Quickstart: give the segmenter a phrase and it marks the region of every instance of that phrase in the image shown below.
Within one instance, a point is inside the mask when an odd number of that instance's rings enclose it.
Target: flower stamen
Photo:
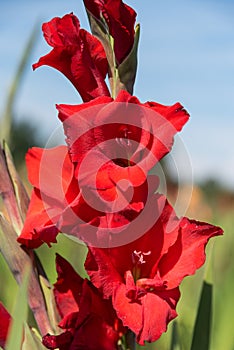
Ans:
[[[146,252],[138,251],[134,250],[134,251],[132,255],[132,259],[134,264],[141,264],[139,265],[146,263],[146,259],[145,261],[144,259],[145,256],[149,256],[151,253],[151,251]]]
[[[132,143],[131,142],[130,137],[129,139],[129,134],[133,133],[127,129],[129,128],[123,128],[125,129],[121,130],[122,137],[116,137],[116,139],[115,139],[117,143],[121,146],[126,147],[130,147]]]

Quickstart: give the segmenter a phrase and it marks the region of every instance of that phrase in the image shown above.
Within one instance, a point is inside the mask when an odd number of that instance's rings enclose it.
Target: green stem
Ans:
[[[115,99],[117,95],[117,83],[119,78],[118,76],[118,72],[115,55],[114,50],[114,40],[112,36],[110,34],[109,36],[109,40],[111,48],[112,54],[112,58],[113,66],[109,68],[111,68],[111,74],[112,82],[111,86],[112,98]]]

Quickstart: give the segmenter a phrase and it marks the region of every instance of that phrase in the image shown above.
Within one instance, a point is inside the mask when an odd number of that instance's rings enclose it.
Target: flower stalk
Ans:
[[[25,210],[28,206],[29,200],[23,185],[15,168],[9,151],[6,144],[4,144],[4,148],[0,147],[0,194],[3,200],[3,204],[7,212],[6,213],[8,219],[0,212],[0,250],[18,284],[21,285],[25,267],[26,265],[31,267],[30,279],[28,291],[28,302],[42,335],[53,330],[50,324],[44,298],[39,281],[39,272],[46,276],[41,264],[38,271],[38,258],[35,257],[35,253],[31,250],[21,246],[17,243],[17,239],[23,227],[23,219],[26,214]]]
[[[13,226],[15,230],[18,234],[19,235],[21,231],[23,226],[23,222],[19,206],[18,205],[14,189],[12,179],[11,181],[9,170],[7,165],[7,161],[5,149],[3,149],[0,144],[0,196],[2,197],[3,203],[8,215],[9,215],[9,219],[12,223]]]

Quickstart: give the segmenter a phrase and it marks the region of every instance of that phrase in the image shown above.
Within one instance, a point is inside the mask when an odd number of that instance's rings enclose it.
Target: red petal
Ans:
[[[122,321],[124,326],[125,326],[129,327],[137,336],[141,331],[142,327],[142,306],[140,302],[135,303],[131,301],[127,296],[126,298],[127,291],[127,287],[123,284],[120,285],[120,286],[115,289],[112,299],[113,303],[113,307],[115,308],[117,315]]]
[[[80,24],[78,18],[71,13],[66,15],[62,18],[56,17],[49,22],[42,25],[42,30],[44,34],[45,39],[50,46],[55,47],[60,47],[72,45],[79,41],[79,36]]]
[[[146,108],[147,107],[151,108],[153,110],[158,113],[171,123],[177,131],[180,131],[185,123],[187,122],[189,118],[189,114],[188,113],[180,103],[178,102],[171,106],[167,106],[154,102],[147,102],[144,104]]]
[[[119,318],[123,321],[123,325],[129,327],[136,335],[137,341],[140,345],[144,345],[144,341],[152,342],[156,341],[167,328],[167,324],[174,318],[178,315],[177,314],[174,308],[179,297],[179,290],[166,291],[162,297],[153,293],[148,293],[135,302],[130,299],[126,296],[127,292],[127,287],[123,284],[115,289],[113,296],[113,305]],[[170,299],[174,300],[174,304],[170,302]]]
[[[73,177],[74,167],[67,150],[67,146],[61,146],[56,148],[48,149],[32,148],[27,154],[26,158],[28,170],[29,178],[31,182],[35,187],[33,191],[24,227],[21,234],[18,239],[19,242],[31,248],[36,248],[45,242],[49,245],[56,242],[56,237],[60,229],[63,222],[62,217],[64,211],[79,193],[79,188],[76,181]]]
[[[90,247],[85,263],[86,270],[89,275],[91,280],[95,287],[99,288],[102,290],[104,298],[107,298],[111,296],[115,285],[119,285],[122,281],[122,279],[120,275],[111,262],[109,256],[105,253],[105,249],[92,248]]]
[[[68,350],[70,349],[70,345],[72,341],[73,337],[71,333],[72,332],[67,331],[63,333],[55,336],[56,335],[52,335],[48,334],[43,337],[42,341],[43,345],[47,347],[49,349],[55,349],[59,348],[61,350]]]
[[[44,33],[45,38],[49,45],[53,46],[53,50],[48,54],[40,58],[40,60],[32,66],[35,69],[43,65],[48,65],[58,70],[66,76],[72,83],[78,91],[84,101],[88,101],[94,98],[102,95],[109,96],[109,91],[105,82],[105,78],[107,73],[108,67],[107,61],[104,50],[99,40],[84,30],[80,29],[79,20],[72,14],[68,14],[61,18],[56,17],[49,22],[44,24],[42,28]]]
[[[55,200],[51,199],[50,200],[51,207],[50,208],[41,198],[40,192],[36,189],[32,191],[32,194],[29,207],[23,229],[20,235],[17,240],[19,243],[23,244],[29,248],[33,249],[38,247],[45,242],[49,245],[52,243],[56,243],[56,237],[58,233],[58,228],[56,224],[58,220],[58,216],[62,209],[59,209]]]
[[[98,349],[105,350],[115,350],[119,349],[117,342],[119,339],[119,335],[117,331],[115,331],[113,327],[104,322],[102,316],[92,313],[88,319],[88,321],[83,324],[82,327],[78,328],[75,334],[74,339],[69,350],[85,349],[86,350],[94,350]]]
[[[66,146],[61,146],[49,149],[45,149],[39,148],[34,147],[27,152],[26,159],[29,180],[33,186],[39,189],[43,193],[47,196],[55,199],[62,204],[66,196],[65,195],[72,180],[73,174],[73,165],[68,154],[68,150]]]
[[[148,102],[142,105],[146,107],[145,116],[148,120],[148,125],[150,125],[151,140],[147,146],[146,153],[147,151],[147,155],[141,154],[142,160],[142,164],[147,161],[147,168],[149,169],[156,164],[156,162],[162,159],[171,149],[174,141],[174,137],[176,133],[182,129],[183,125],[188,121],[189,115],[179,103],[172,106],[164,106],[154,102]],[[139,162],[136,157],[134,160],[135,162]],[[149,110],[147,113],[147,108]],[[150,153],[148,153],[150,149]]]
[[[205,248],[207,243],[210,238],[222,234],[222,229],[218,227],[209,224],[183,218],[180,223],[178,239],[175,243],[162,258],[159,264],[160,277],[167,281],[168,288],[173,288],[177,287],[185,276],[194,274],[196,270],[204,264],[205,260]]]
[[[101,9],[102,11],[103,5],[103,1],[99,0],[84,0],[84,3],[87,10],[92,13],[92,15],[98,19],[100,19]]]
[[[57,281],[54,285],[54,293],[57,305],[61,316],[64,317],[70,314],[79,310],[79,302],[83,284],[83,280],[68,262],[58,254],[56,254],[56,269],[58,274]]]
[[[142,305],[143,313],[142,311],[143,323],[143,327],[140,333],[137,337],[137,341],[140,345],[144,345],[144,341],[153,342],[157,340],[162,334],[162,333],[166,332],[168,323],[175,318],[177,314],[175,310],[167,301],[156,294],[151,293],[147,293],[142,299]],[[180,291],[176,290],[168,291],[165,295],[165,297],[170,296],[179,299],[179,292]]]
[[[66,141],[69,147],[69,151],[73,162],[80,162],[84,155],[97,144],[94,138],[93,129],[94,115],[98,114],[101,109],[107,104],[112,101],[112,98],[106,96],[102,96],[92,101],[78,105],[58,105],[56,106],[59,112],[58,118],[63,122],[65,133],[67,137]]]

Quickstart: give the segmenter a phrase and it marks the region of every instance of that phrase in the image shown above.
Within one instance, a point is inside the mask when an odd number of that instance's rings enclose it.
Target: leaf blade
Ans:
[[[209,283],[204,280],[203,283],[200,300],[196,319],[195,324],[193,335],[191,350],[208,350],[210,346],[211,334],[212,312],[212,304],[213,288],[213,284]]]
[[[21,349],[23,339],[24,327],[25,322],[26,324],[27,318],[28,306],[27,299],[27,295],[29,280],[31,269],[30,265],[26,265],[24,272],[23,280],[17,296],[14,310],[12,316],[12,322],[10,326],[9,335],[6,342],[6,350],[10,350]]]

